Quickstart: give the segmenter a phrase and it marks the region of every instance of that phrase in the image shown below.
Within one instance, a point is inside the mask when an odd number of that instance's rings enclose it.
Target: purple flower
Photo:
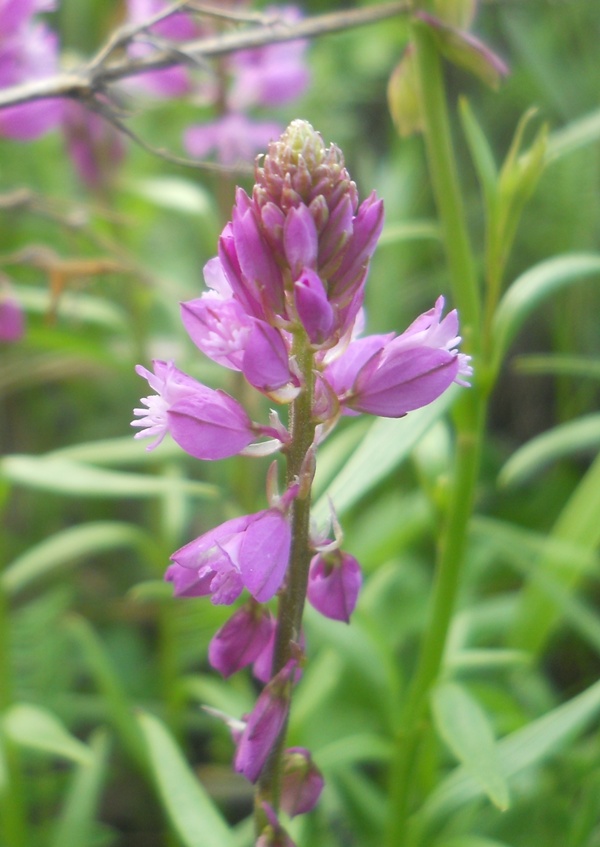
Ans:
[[[133,78],[130,83],[141,85],[156,96],[170,98],[185,95],[191,90],[191,82],[189,72],[180,65],[161,70],[144,73]],[[153,25],[150,29],[150,33],[163,40],[175,42],[189,40],[199,35],[200,31],[190,16],[182,13],[177,13],[166,18]],[[133,25],[141,25],[167,8],[169,4],[164,0],[127,0],[127,21]],[[131,56],[140,57],[147,55],[155,49],[151,44],[140,40],[132,44],[129,49]]]
[[[252,782],[256,782],[273,747],[286,722],[289,706],[294,672],[297,664],[296,660],[290,660],[284,667],[265,687],[259,696],[254,708],[247,720],[246,726],[238,743],[234,761],[234,769]]]
[[[331,297],[341,307],[353,299],[353,294],[361,285],[366,277],[370,260],[379,239],[383,226],[383,202],[376,197],[375,191],[361,204],[355,217],[352,222],[352,234],[345,243],[345,247],[338,267],[331,275],[330,284],[332,291]],[[342,228],[339,238],[343,242],[344,227]],[[329,238],[333,237],[330,232]]]
[[[227,96],[228,106],[233,110],[244,110],[256,106],[279,106],[294,100],[304,93],[309,83],[309,74],[305,60],[307,42],[302,39],[285,43],[268,45],[264,47],[236,52],[232,55],[229,66],[234,78],[232,86]],[[295,5],[281,7],[266,7],[265,14],[274,13],[282,21],[292,24],[301,18],[301,11]]]
[[[400,417],[408,412],[426,405],[438,397],[455,381],[463,385],[472,372],[467,355],[458,353],[458,317],[455,309],[442,319],[444,300],[439,297],[434,308],[418,317],[404,333],[397,337],[373,336],[351,342],[347,349],[325,369],[325,378],[337,395],[344,409],[350,412],[364,412],[389,417]]]
[[[202,352],[220,365],[236,370],[241,370],[248,336],[252,327],[252,320],[244,310],[239,301],[235,298],[218,257],[208,261],[204,268],[204,278],[210,290],[206,292],[199,298],[181,304],[182,321],[191,339]]]
[[[10,294],[0,291],[0,343],[14,343],[19,341],[23,337],[25,329],[25,323],[22,309],[17,299]]]
[[[284,253],[292,275],[292,279],[296,280],[305,269],[312,269],[316,268],[319,252],[318,233],[316,223],[309,209],[303,202],[296,207],[292,207],[285,217],[280,218],[283,223],[282,232]]]
[[[276,396],[282,402],[293,397],[297,392],[297,383],[289,386],[289,390],[278,396],[277,391],[295,381],[290,368],[290,355],[282,333],[264,321],[254,320],[247,340],[242,363],[242,370],[248,382],[262,392],[271,396]]]
[[[296,282],[294,288],[296,310],[312,344],[319,345],[327,341],[330,337],[334,327],[335,313],[327,297],[327,293],[322,281],[316,272],[306,268]]]
[[[319,553],[313,557],[310,566],[307,593],[307,598],[313,607],[326,617],[348,623],[357,601],[362,582],[362,577],[360,567],[356,559],[350,555],[337,550],[327,553]]]
[[[383,225],[383,206],[374,193],[359,206],[356,188],[345,167],[341,151],[334,145],[326,147],[321,137],[305,121],[294,121],[279,140],[270,144],[261,167],[257,167],[252,202],[258,213],[261,233],[275,255],[279,265],[287,265],[294,283],[304,276],[303,286],[309,289],[298,293],[307,300],[314,295],[317,299],[313,304],[320,312],[317,320],[308,319],[309,306],[302,312],[303,302],[298,309],[299,317],[313,338],[323,338],[318,345],[334,346],[342,335],[350,329],[362,304],[364,283],[370,260]],[[316,274],[325,292],[329,309],[325,309],[314,276],[307,287],[307,271]],[[290,318],[281,308],[275,313]]]
[[[321,773],[314,763],[309,751],[301,747],[292,747],[285,751],[283,761],[283,772],[281,796],[281,807],[291,817],[311,811],[317,803],[324,786],[324,780]]]
[[[215,120],[190,126],[184,133],[183,142],[185,148],[191,156],[203,159],[216,152],[219,161],[225,166],[233,166],[242,162],[251,162],[259,151],[280,134],[282,125],[272,121],[257,121],[233,110]]]
[[[147,380],[157,394],[141,399],[146,408],[134,409],[134,414],[141,419],[132,421],[132,426],[144,428],[134,437],[138,438],[158,436],[148,449],[154,449],[161,442],[168,431],[176,442],[188,453],[198,459],[214,460],[232,456],[240,452],[251,443],[258,434],[273,434],[272,428],[261,428],[251,422],[242,406],[225,392],[208,388],[177,369],[172,362],[154,361],[154,374],[138,364],[135,371]]]
[[[63,128],[70,157],[81,180],[90,188],[97,189],[109,184],[125,155],[125,147],[122,136],[112,125],[99,115],[91,111],[75,101],[66,101],[63,110]]]
[[[246,666],[255,662],[268,645],[275,626],[275,619],[267,609],[251,601],[236,611],[230,619],[219,629],[210,642],[208,653],[210,664],[226,678]]]
[[[58,73],[58,41],[56,36],[44,23],[36,22],[32,16],[37,12],[51,9],[53,4],[24,0],[9,0],[0,5],[0,89],[42,79]],[[11,107],[0,110],[0,135],[19,140],[33,140],[61,122],[63,103],[60,99],[44,99]]]
[[[229,520],[182,547],[171,556],[173,563],[168,569],[165,578],[174,583],[175,596],[212,596],[212,603],[229,605],[237,598],[245,586],[256,601],[263,603],[272,598],[281,586],[287,570],[291,541],[291,531],[287,515],[277,507]]]

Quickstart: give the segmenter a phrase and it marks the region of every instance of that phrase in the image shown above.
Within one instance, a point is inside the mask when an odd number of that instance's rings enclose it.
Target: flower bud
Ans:
[[[362,578],[359,564],[355,558],[338,550],[326,554],[320,553],[313,557],[310,566],[307,593],[307,598],[313,607],[326,617],[348,623],[355,607],[362,582]]]
[[[263,651],[269,642],[275,621],[267,609],[252,601],[237,610],[233,615],[217,632],[210,641],[208,653],[210,664],[226,678],[246,666],[253,663]]]
[[[299,746],[285,750],[283,761],[283,772],[281,798],[281,808],[291,817],[311,811],[317,803],[324,786],[324,780],[321,773],[314,763],[309,751]]]

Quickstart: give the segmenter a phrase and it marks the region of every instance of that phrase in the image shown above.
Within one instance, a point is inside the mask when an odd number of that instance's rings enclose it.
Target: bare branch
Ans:
[[[209,161],[190,159],[173,154],[163,148],[157,148],[147,142],[127,125],[108,104],[98,98],[87,103],[88,108],[102,116],[118,130],[147,152],[172,164],[204,170],[208,170],[229,175],[236,174],[242,174],[247,175],[252,174],[253,170],[252,166],[243,163],[238,166],[231,166]]]
[[[114,51],[156,22],[155,17],[141,26],[118,30],[89,63],[80,69],[45,79],[5,89],[0,92],[0,109],[42,99],[67,97],[80,100],[89,105],[98,93],[104,93],[110,84],[148,72],[164,69],[181,63],[183,56],[200,62],[240,50],[300,39],[308,39],[365,25],[408,13],[410,9],[408,2],[402,1],[311,17],[292,23],[279,19],[240,30],[206,38],[174,44],[167,49],[139,58],[127,58],[113,62],[107,62]],[[158,16],[159,20],[183,7],[182,3],[175,3]],[[215,7],[187,1],[197,12],[211,8],[213,14],[217,11]]]

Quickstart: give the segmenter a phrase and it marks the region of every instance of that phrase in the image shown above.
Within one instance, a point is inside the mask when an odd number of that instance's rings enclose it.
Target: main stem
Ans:
[[[14,847],[25,847],[28,843],[26,820],[25,815],[23,782],[18,751],[9,739],[5,741],[0,736],[0,753],[4,758],[6,784],[0,794],[0,842]],[[11,655],[10,644],[10,622],[8,598],[4,586],[0,583],[0,719],[13,704]]]
[[[445,522],[440,539],[428,623],[401,717],[391,769],[389,793],[389,816],[385,842],[388,847],[402,847],[410,842],[407,826],[420,742],[426,726],[425,720],[429,694],[439,675],[461,576],[469,523],[478,473],[486,407],[485,395],[475,385],[459,399],[455,412],[457,439],[456,463]],[[474,354],[476,370],[480,346],[480,300],[452,146],[440,58],[433,38],[425,25],[415,22],[412,34],[417,59],[428,160],[444,236],[453,296],[460,313],[466,351]]]
[[[314,444],[315,428],[312,412],[314,388],[313,354],[302,331],[295,336],[293,353],[302,372],[304,385],[301,392],[292,404],[290,412],[290,428],[291,442],[286,452],[287,462],[286,482],[288,487],[299,481],[303,482],[299,495],[294,501],[292,508],[292,541],[286,586],[279,599],[278,617],[272,669],[272,676],[279,672],[292,657],[294,644],[299,642],[311,558],[310,541],[310,485],[306,485],[301,476],[306,472],[306,456]],[[287,730],[287,724],[283,729],[261,775],[256,796],[256,812],[257,830],[261,829],[263,814],[260,804],[266,800],[276,809],[279,802],[281,774],[281,762]]]

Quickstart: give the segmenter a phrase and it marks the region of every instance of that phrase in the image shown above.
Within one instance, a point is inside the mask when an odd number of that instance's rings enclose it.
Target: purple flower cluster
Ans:
[[[56,73],[58,68],[58,39],[45,23],[36,18],[37,13],[51,11],[55,6],[54,0],[0,0],[0,89],[45,78]],[[0,111],[0,135],[18,140],[32,140],[60,123],[62,116],[62,100],[47,99],[6,108]]]
[[[362,336],[365,279],[383,223],[383,204],[373,193],[360,204],[357,190],[345,167],[341,152],[334,144],[328,147],[308,123],[295,120],[257,165],[252,195],[237,189],[232,217],[219,238],[218,254],[204,268],[207,290],[198,298],[182,304],[182,322],[194,344],[213,361],[244,376],[248,383],[274,403],[284,405],[308,398],[308,419],[316,436],[305,457],[306,471],[301,471],[280,497],[276,492],[274,465],[268,475],[269,509],[229,520],[176,551],[166,575],[178,597],[210,596],[214,604],[232,604],[247,590],[249,597],[215,635],[209,649],[209,662],[225,676],[249,665],[266,685],[242,729],[236,724],[236,769],[254,781],[258,779],[274,742],[284,725],[303,647],[294,643],[291,660],[271,678],[271,659],[277,622],[266,604],[286,586],[292,541],[291,517],[296,501],[309,491],[316,448],[342,415],[373,414],[397,418],[434,400],[454,382],[464,384],[471,372],[468,357],[458,352],[458,320],[455,310],[443,317],[443,298],[400,334]],[[144,399],[133,425],[141,428],[136,437],[153,437],[152,450],[168,432],[181,447],[196,458],[214,460],[241,453],[264,455],[278,450],[287,455],[293,448],[294,428],[287,429],[273,411],[267,424],[254,423],[234,397],[196,382],[169,362],[155,361],[153,372],[137,367],[156,393]],[[356,604],[362,577],[357,560],[341,550],[342,532],[333,513],[333,539],[312,532],[307,598],[315,609],[330,619],[348,622]],[[284,792],[284,804],[303,812],[315,802],[323,782],[305,754],[296,752],[288,781],[294,785],[295,806]]]

